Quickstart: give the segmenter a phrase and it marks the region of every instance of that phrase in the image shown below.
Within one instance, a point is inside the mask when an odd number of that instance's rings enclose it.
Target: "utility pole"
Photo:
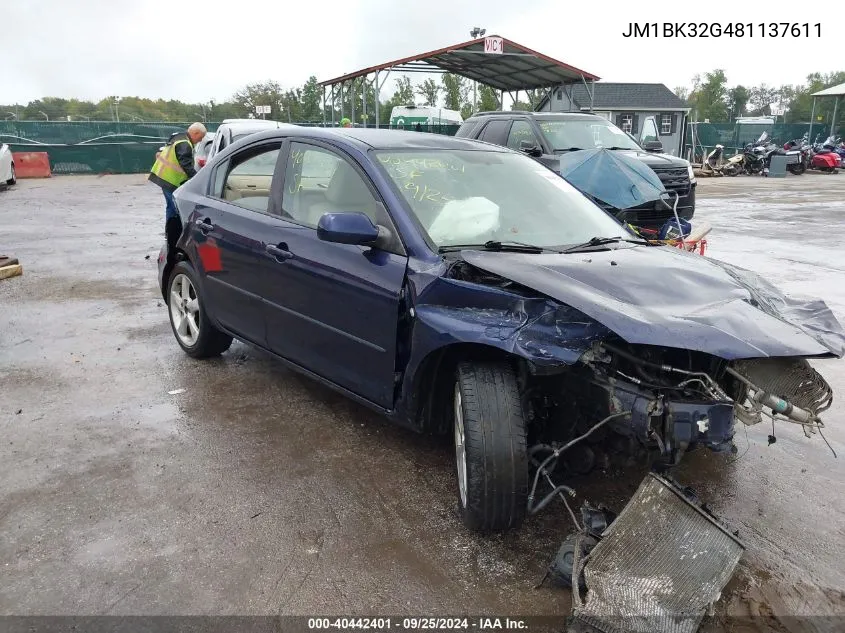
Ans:
[[[474,27],[470,32],[470,34],[473,39],[477,39],[485,36],[486,30],[479,27]],[[473,81],[473,95],[472,112],[475,113],[477,112],[477,81]]]

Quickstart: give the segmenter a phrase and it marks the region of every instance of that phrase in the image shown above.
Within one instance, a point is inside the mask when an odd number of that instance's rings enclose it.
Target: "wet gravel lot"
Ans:
[[[0,282],[0,615],[57,614],[569,614],[569,592],[535,586],[570,526],[565,510],[556,508],[530,520],[516,533],[483,538],[463,530],[456,513],[451,444],[397,429],[357,405],[289,371],[265,355],[237,342],[218,361],[193,361],[175,344],[156,282],[156,258],[162,238],[163,196],[141,176],[92,176],[26,181],[0,195],[0,252],[20,258],[25,275]],[[818,437],[808,441],[797,427],[778,426],[776,444],[768,445],[771,424],[738,429],[736,455],[690,454],[679,472],[741,536],[749,549],[723,601],[701,630],[720,630],[737,624],[728,615],[763,615],[735,630],[833,631],[845,621],[806,616],[845,615],[845,408],[845,362],[826,361],[815,364],[840,396],[826,417],[828,438],[838,460]],[[822,296],[845,323],[845,176],[808,175],[783,179],[739,178],[700,180],[698,218],[713,224],[708,254],[760,272],[788,292]],[[637,468],[574,482],[580,496],[620,509],[645,472]]]

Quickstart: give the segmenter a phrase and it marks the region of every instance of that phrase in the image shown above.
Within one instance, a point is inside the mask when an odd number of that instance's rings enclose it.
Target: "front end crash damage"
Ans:
[[[529,423],[529,444],[555,450],[587,431],[596,422],[616,416],[587,442],[571,448],[558,465],[582,474],[596,466],[607,465],[612,454],[654,451],[663,464],[676,465],[686,452],[700,446],[719,452],[733,450],[734,420],[754,425],[766,416],[800,424],[808,435],[824,426],[819,417],[832,403],[832,390],[803,357],[744,357],[752,348],[747,345],[735,353],[717,354],[737,335],[725,326],[733,319],[716,314],[711,318],[722,325],[710,352],[704,337],[711,326],[700,314],[695,321],[702,332],[690,336],[698,350],[661,345],[662,339],[676,340],[663,313],[649,343],[631,343],[609,326],[614,325],[627,333],[632,327],[609,302],[584,305],[583,280],[568,280],[579,287],[579,309],[563,302],[565,290],[553,297],[527,285],[524,274],[518,281],[467,262],[480,254],[461,253],[421,284],[413,301],[415,315],[408,364],[409,375],[418,374],[423,357],[435,356],[430,352],[459,344],[473,344],[475,349],[489,349],[508,354],[519,364],[521,391]],[[824,332],[813,338],[813,330],[798,330],[794,340],[775,340],[765,352],[805,351],[828,356],[845,347],[845,338],[833,317],[825,316]],[[756,292],[754,302],[769,320],[786,300]],[[755,337],[755,350],[760,351],[768,335],[764,333]],[[796,330],[795,323],[779,320],[781,328]],[[802,314],[802,307],[792,301],[793,314]],[[520,267],[537,254],[521,258]],[[485,265],[502,261],[484,257]],[[432,395],[437,389],[422,390]]]
[[[584,503],[579,522],[568,501],[576,492],[554,476],[587,472],[596,466],[608,466],[612,455],[650,452],[663,467],[677,464],[686,452],[700,446],[719,452],[733,450],[735,420],[754,425],[766,416],[799,424],[808,435],[823,428],[820,415],[832,405],[832,390],[806,359],[844,355],[845,335],[824,303],[791,301],[750,273],[704,262],[687,281],[704,287],[689,287],[677,269],[669,270],[670,284],[655,283],[661,273],[626,253],[591,253],[577,262],[566,256],[520,255],[467,252],[426,275],[409,275],[413,306],[407,369],[410,375],[448,376],[448,370],[429,374],[422,368],[428,359],[445,357],[438,350],[458,349],[458,355],[490,349],[511,359],[518,368],[520,394],[528,423],[529,462],[533,468],[526,512],[534,515],[558,497],[564,502],[577,532],[565,540],[546,575],[573,588],[575,618],[607,633],[624,631],[692,633],[733,574],[744,545],[693,494],[667,477],[650,473],[620,515]],[[431,395],[443,392],[437,384],[415,384]],[[601,257],[616,270],[599,270]],[[540,492],[541,481],[551,492]]]

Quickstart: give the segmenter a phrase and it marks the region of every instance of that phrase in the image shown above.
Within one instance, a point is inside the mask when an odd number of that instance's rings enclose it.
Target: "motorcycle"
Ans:
[[[727,159],[727,160],[722,166],[721,170],[723,174],[732,177],[744,172],[745,172],[745,168],[744,164],[745,160],[744,153],[740,152],[733,156]]]
[[[702,164],[702,170],[718,176],[724,175],[729,176],[735,176],[741,173],[745,170],[743,165],[744,161],[744,157],[742,153],[737,154],[723,162],[724,145],[718,144],[714,148],[705,158]]]
[[[722,159],[724,146],[720,144],[717,144],[714,149],[706,157],[702,164],[702,170],[712,173],[714,175],[737,175],[734,173],[727,173],[731,171],[736,168],[731,164],[730,170],[726,171],[727,164],[722,164]]]
[[[764,146],[763,150],[764,156],[765,166],[763,171],[764,175],[768,175],[773,156],[790,156],[794,160],[786,165],[787,170],[793,173],[800,175],[804,171],[801,167],[801,153],[800,149],[786,149],[781,147],[774,140],[769,140]],[[768,136],[765,132],[763,136]]]
[[[838,155],[840,159],[840,167],[845,167],[845,157],[845,143],[842,142],[840,137],[829,136],[823,147],[830,149]]]
[[[839,167],[841,162],[840,156],[833,149],[833,137],[829,137],[824,144],[819,142],[819,137],[817,136],[815,142],[810,151],[810,168],[816,170],[829,173],[835,173]]]
[[[765,148],[767,143],[768,134],[765,131],[755,143],[749,143],[744,147],[742,155],[743,159],[742,166],[745,173],[752,175],[763,173],[767,166],[766,161],[766,152]]]
[[[800,175],[804,173],[809,166],[810,158],[810,148],[808,140],[808,134],[806,133],[801,139],[794,139],[784,144],[783,149],[788,154],[796,152],[799,154],[798,162],[787,165],[787,169],[792,173],[796,175]]]

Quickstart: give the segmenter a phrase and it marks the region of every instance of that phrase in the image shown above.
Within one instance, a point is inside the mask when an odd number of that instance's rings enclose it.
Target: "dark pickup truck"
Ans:
[[[660,141],[652,141],[642,146],[631,136],[601,116],[583,113],[553,113],[518,111],[481,112],[465,120],[455,136],[493,143],[526,153],[554,170],[559,172],[559,156],[569,151],[606,147],[635,157],[646,164],[656,173],[667,190],[676,192],[679,196],[677,211],[681,218],[691,220],[694,214],[696,181],[690,163],[683,159],[663,153]],[[660,228],[673,214],[672,210],[659,201],[623,211],[617,217],[636,226],[648,228]]]

